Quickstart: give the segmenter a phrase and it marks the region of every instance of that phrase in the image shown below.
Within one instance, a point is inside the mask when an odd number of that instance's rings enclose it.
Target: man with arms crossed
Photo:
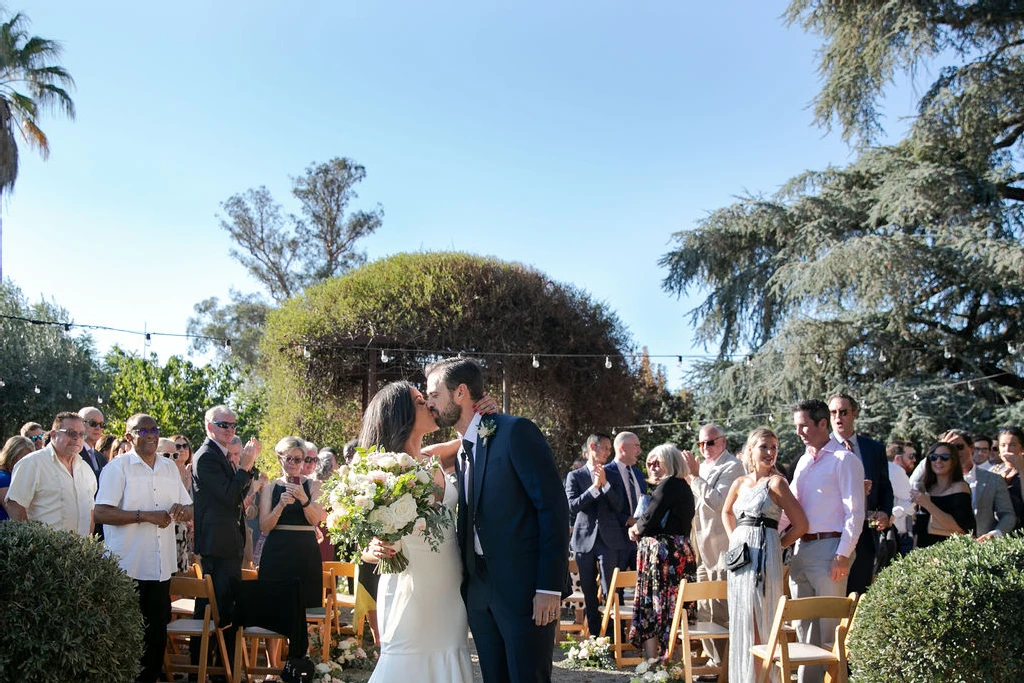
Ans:
[[[798,435],[805,446],[805,451],[798,461],[795,470],[792,488],[809,521],[809,531],[797,541],[790,568],[790,585],[792,597],[797,598],[816,596],[845,596],[849,571],[865,517],[864,470],[860,460],[852,451],[846,449],[829,435],[829,407],[821,400],[806,400],[793,406],[793,420]],[[796,625],[799,641],[826,647],[831,646],[837,624],[835,620],[799,620]],[[799,669],[799,683],[820,683],[824,676],[824,666],[804,666]]]
[[[485,683],[535,683],[551,680],[554,635],[568,564],[569,518],[567,501],[550,448],[536,425],[527,419],[501,414],[481,418],[472,406],[484,396],[483,372],[479,364],[471,359],[451,358],[426,367],[428,405],[439,426],[454,426],[464,443],[457,462],[459,496],[457,534],[464,564],[463,596]]]

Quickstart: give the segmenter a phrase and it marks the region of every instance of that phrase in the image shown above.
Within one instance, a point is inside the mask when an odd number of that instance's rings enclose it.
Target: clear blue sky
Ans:
[[[838,135],[813,127],[809,104],[817,88],[816,37],[781,23],[785,3],[749,0],[727,3],[601,0],[498,2],[208,1],[79,3],[27,0],[16,6],[30,17],[32,33],[63,42],[63,62],[77,80],[75,122],[48,115],[42,122],[52,144],[49,162],[24,147],[18,185],[3,207],[3,272],[33,300],[44,297],[68,308],[75,322],[182,333],[195,302],[258,287],[229,256],[229,239],[216,222],[220,201],[254,186],[266,185],[288,211],[299,211],[289,195],[290,179],[311,163],[347,155],[367,167],[357,205],[384,207],[384,227],[362,243],[371,260],[401,251],[460,250],[531,264],[558,281],[576,284],[615,311],[640,346],[660,355],[698,354],[687,312],[697,300],[678,300],[662,291],[658,259],[668,250],[670,236],[747,190],[771,193],[795,173],[853,159]],[[140,337],[94,333],[101,351],[113,343],[139,351]],[[186,350],[185,341],[154,337],[151,349],[163,358]],[[909,98],[888,111],[891,126],[911,112]],[[674,359],[665,361],[674,387],[681,376]]]

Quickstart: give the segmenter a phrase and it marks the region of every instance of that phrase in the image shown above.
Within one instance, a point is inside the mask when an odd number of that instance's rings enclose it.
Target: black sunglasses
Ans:
[[[26,437],[33,441],[33,442],[42,440],[44,436],[44,434],[36,434],[38,435],[33,435]]]
[[[165,453],[167,452],[159,454],[166,458],[172,458],[176,460],[177,460],[179,456],[178,455],[177,453]]]
[[[182,450],[187,449],[191,450],[189,444],[185,443],[175,443],[175,446],[176,450]]]
[[[237,429],[237,422],[219,421],[213,421],[211,424],[223,429]]]
[[[107,424],[106,422],[99,422],[90,419],[85,421],[85,425],[86,424],[93,428],[99,428],[103,429],[106,428]]]
[[[943,461],[950,461],[951,455],[947,453],[928,453],[928,459],[932,462],[934,462],[941,459]]]

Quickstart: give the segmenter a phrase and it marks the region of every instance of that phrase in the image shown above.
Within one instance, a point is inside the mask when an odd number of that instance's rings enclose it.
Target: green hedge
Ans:
[[[134,681],[142,651],[143,625],[134,583],[119,567],[101,542],[37,523],[1,522],[0,528],[0,601],[4,622],[0,632],[0,681],[106,683]]]
[[[1006,683],[1024,681],[1024,538],[1013,536],[980,543],[960,535],[926,549],[919,549],[884,570],[861,600],[851,634],[850,655],[853,682],[860,683],[890,683],[894,681],[929,683],[941,681]]]

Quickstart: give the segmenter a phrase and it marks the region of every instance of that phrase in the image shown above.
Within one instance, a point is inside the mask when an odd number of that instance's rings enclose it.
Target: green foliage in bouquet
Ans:
[[[1024,537],[1012,536],[979,543],[966,536],[955,536],[931,547],[917,550],[885,569],[860,601],[851,633],[850,657],[854,682],[865,683],[900,681],[907,683],[932,683],[942,681],[1005,683],[1020,681],[1024,663]]]
[[[0,597],[5,623],[0,632],[0,681],[115,683],[134,681],[143,646],[143,624],[134,583],[120,568],[101,542],[34,522],[0,522]]]

